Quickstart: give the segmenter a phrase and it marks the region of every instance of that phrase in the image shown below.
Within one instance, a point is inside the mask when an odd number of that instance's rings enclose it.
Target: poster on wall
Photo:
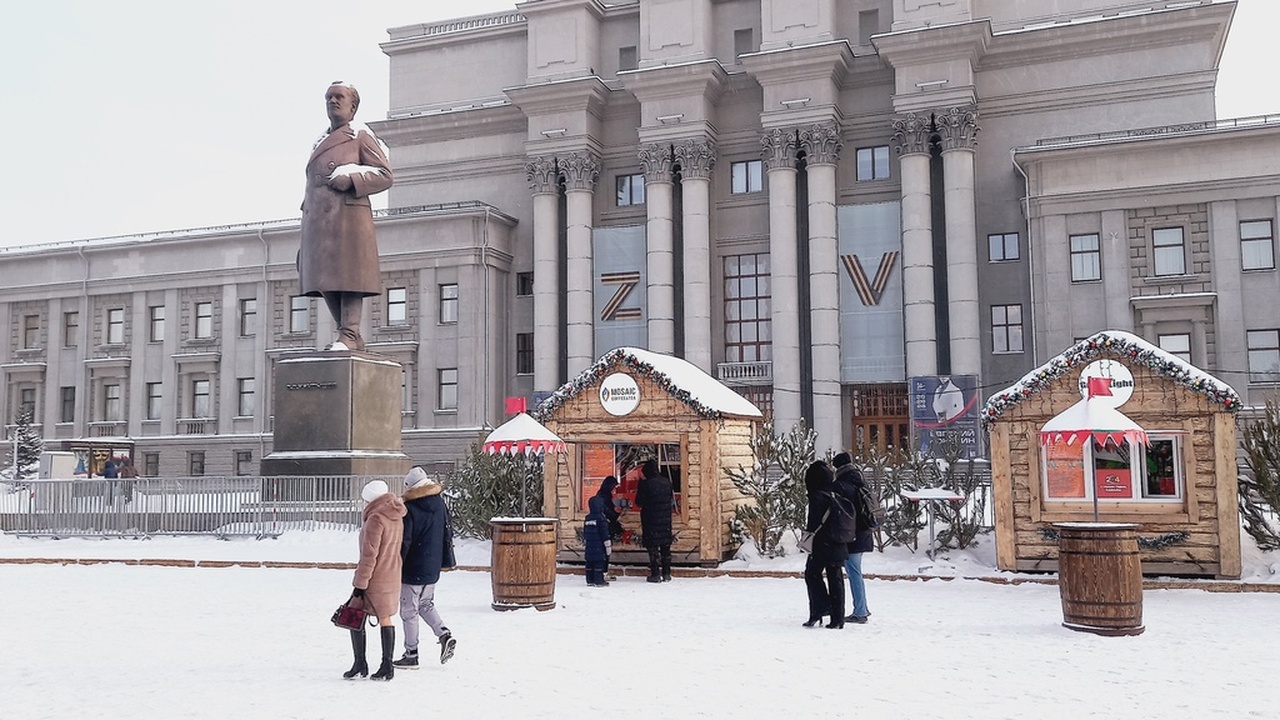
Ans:
[[[1051,443],[1043,447],[1047,489],[1047,497],[1051,499],[1082,499],[1086,497],[1084,449],[1080,444]]]
[[[959,459],[974,459],[982,456],[979,428],[979,397],[978,378],[974,375],[951,375],[947,376],[916,376],[909,378],[910,409],[914,447],[923,453],[941,453],[943,443],[958,442],[960,447]]]

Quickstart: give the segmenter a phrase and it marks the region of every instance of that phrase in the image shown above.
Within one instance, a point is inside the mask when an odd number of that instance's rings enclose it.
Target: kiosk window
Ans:
[[[682,492],[682,460],[679,443],[602,443],[583,445],[580,457],[582,482],[579,500],[579,511],[586,513],[588,501],[598,490],[605,477],[612,474],[619,479],[619,485],[614,493],[615,502],[623,508],[634,507],[636,489],[642,474],[641,465],[648,459],[657,459],[661,473],[671,479],[678,509]]]
[[[1183,498],[1184,479],[1182,447],[1184,435],[1174,432],[1148,432],[1149,445],[1086,442],[1082,444],[1051,443],[1042,449],[1042,467],[1045,499],[1049,501],[1063,501],[1089,499],[1131,501],[1173,501]]]

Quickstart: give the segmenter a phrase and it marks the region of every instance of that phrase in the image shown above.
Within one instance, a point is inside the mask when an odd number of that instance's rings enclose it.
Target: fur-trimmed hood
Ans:
[[[406,490],[402,497],[405,502],[421,498],[440,494],[444,487],[438,483],[427,481]]]

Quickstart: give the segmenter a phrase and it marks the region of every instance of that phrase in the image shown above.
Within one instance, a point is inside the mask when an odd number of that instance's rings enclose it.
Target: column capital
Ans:
[[[709,140],[701,138],[689,138],[675,145],[675,158],[680,163],[682,177],[690,179],[708,179],[715,165],[717,156],[717,147],[715,143]]]
[[[776,169],[794,169],[797,144],[795,131],[791,129],[773,128],[765,133],[761,138],[761,154],[765,170],[768,171]]]
[[[565,178],[566,190],[593,190],[600,173],[600,164],[595,155],[587,151],[579,151],[558,157],[559,166]]]
[[[799,145],[806,151],[806,158],[809,165],[823,164],[832,165],[836,164],[843,145],[839,128],[833,121],[829,123],[816,123],[800,131],[799,136]]]
[[[952,107],[944,113],[936,114],[934,120],[936,128],[941,140],[943,151],[963,149],[972,150],[977,144],[976,136],[980,129],[977,123],[978,111],[975,105]]]
[[[928,152],[932,130],[932,116],[910,113],[896,118],[892,121],[893,131],[892,141],[899,155],[918,154],[923,154]]]
[[[637,155],[641,169],[644,175],[646,184],[663,183],[672,183],[672,174],[673,160],[670,144],[654,142],[642,145],[638,148]]]
[[[558,170],[554,158],[545,156],[538,156],[527,160],[526,165],[526,175],[529,186],[534,194],[553,194],[557,192],[558,180]]]

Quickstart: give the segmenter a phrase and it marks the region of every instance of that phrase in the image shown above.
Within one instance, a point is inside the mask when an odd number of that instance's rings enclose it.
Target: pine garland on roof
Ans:
[[[1100,332],[1078,343],[1022,379],[1015,385],[992,396],[986,403],[980,420],[985,427],[1023,400],[1041,391],[1071,370],[1103,356],[1124,358],[1147,367],[1161,376],[1167,377],[1203,395],[1234,413],[1239,411],[1241,404],[1239,396],[1231,387],[1192,367],[1166,352],[1126,334]]]
[[[536,407],[530,414],[540,422],[545,422],[552,414],[586,389],[601,382],[609,370],[616,364],[623,364],[635,374],[650,380],[676,399],[682,402],[704,419],[717,420],[723,416],[721,412],[702,403],[687,390],[679,387],[666,375],[621,347],[605,354],[597,362],[561,387]]]

